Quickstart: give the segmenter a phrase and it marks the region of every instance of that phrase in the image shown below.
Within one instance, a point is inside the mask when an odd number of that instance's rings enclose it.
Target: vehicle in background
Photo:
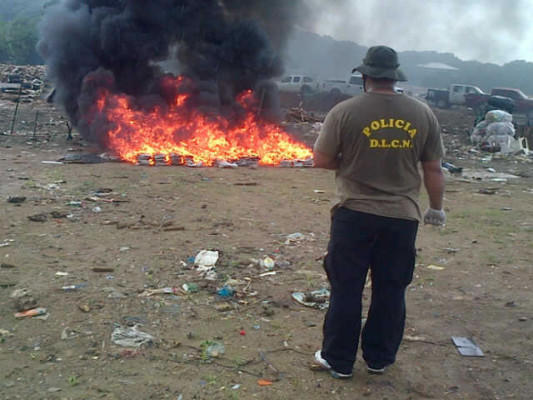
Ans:
[[[510,99],[514,104],[516,108],[516,113],[526,115],[529,119],[533,119],[533,99],[525,95],[520,89],[496,87],[492,89],[491,94],[474,94],[466,96],[466,105],[476,110],[484,108],[491,98]]]
[[[440,108],[449,108],[453,105],[466,105],[466,96],[471,95],[485,95],[485,93],[478,87],[470,85],[457,84],[453,84],[447,89],[428,89],[426,96],[426,100],[429,105]]]
[[[340,79],[331,79],[324,81],[320,89],[325,92],[329,92],[333,94],[339,94],[341,93],[350,96],[354,96],[360,94],[364,92],[363,80],[361,74],[352,74],[346,80]]]
[[[282,78],[277,84],[280,92],[297,93],[304,95],[309,95],[318,91],[319,89],[319,83],[313,78],[309,76],[303,75],[289,75]]]

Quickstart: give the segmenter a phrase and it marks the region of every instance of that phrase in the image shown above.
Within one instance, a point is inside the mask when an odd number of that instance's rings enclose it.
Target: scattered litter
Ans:
[[[89,313],[91,310],[91,308],[89,304],[85,303],[81,304],[79,304],[78,307],[81,311],[85,313]]]
[[[246,336],[246,332],[243,328],[243,330],[240,330],[239,334],[242,336]]]
[[[109,295],[106,297],[113,299],[119,299],[128,297],[124,294],[113,288],[112,287],[110,291],[109,289]]]
[[[55,276],[67,276],[70,274],[67,272],[57,271],[55,274]]]
[[[257,383],[260,386],[269,386],[273,384],[273,382],[269,380],[261,379],[259,379]]]
[[[100,213],[102,211],[101,207],[97,207],[99,206],[95,207],[91,210],[95,213]]]
[[[44,308],[33,308],[35,309],[31,309],[24,311],[15,313],[14,316],[18,319],[36,317],[47,317],[48,313],[46,309]]]
[[[65,327],[62,332],[61,335],[61,340],[69,340],[77,337],[78,336],[76,332],[72,329],[68,327]]]
[[[42,164],[58,165],[62,165],[64,164],[63,162],[55,161],[42,161]]]
[[[220,312],[225,312],[233,310],[235,308],[229,303],[223,303],[221,304],[217,304],[215,307],[216,310]]]
[[[199,288],[197,284],[193,283],[187,283],[182,285],[182,289],[186,292],[184,293],[193,293],[198,292]]]
[[[214,269],[219,256],[219,252],[215,251],[201,250],[194,259],[194,263],[197,268],[197,271],[207,280],[213,281],[217,279],[217,274]]]
[[[37,214],[29,216],[28,217],[29,220],[35,222],[46,222],[48,218],[46,213],[39,213],[41,214]]]
[[[445,248],[444,251],[449,254],[455,254],[459,252],[460,250],[461,249],[451,248]]]
[[[4,329],[0,329],[0,338],[4,338],[11,337],[14,335],[9,331]]]
[[[260,266],[269,270],[273,269],[275,265],[275,261],[271,258],[270,257],[266,257],[266,258],[260,261]]]
[[[462,173],[463,169],[462,167],[458,167],[450,163],[444,162],[443,161],[442,166],[443,168],[447,170],[451,173],[458,173],[458,174]]]
[[[167,287],[163,288],[153,289],[148,289],[143,292],[138,296],[140,297],[148,297],[159,294],[175,294],[177,293],[177,289],[172,287]]]
[[[419,336],[404,335],[403,340],[407,341],[418,342],[423,342],[428,340],[425,337]]]
[[[10,296],[14,301],[15,309],[20,312],[29,310],[33,309],[37,307],[37,300],[31,296],[30,289],[24,288],[22,289],[18,289],[12,292]]]
[[[479,188],[479,193],[482,194],[493,195],[497,193],[498,193],[499,189],[497,188],[481,188],[480,190]]]
[[[237,182],[239,183],[234,183],[234,186],[250,186],[248,187],[254,186],[258,186],[258,183],[256,182]]]
[[[300,292],[296,292],[292,293],[292,298],[299,303],[305,306],[322,310],[329,308],[329,300],[330,294],[329,290],[324,288],[319,290],[313,291],[309,293]]]
[[[108,267],[93,267],[91,270],[94,272],[101,273],[105,273],[114,272],[114,268]]]
[[[131,327],[127,328],[118,328],[114,330],[111,336],[112,342],[120,346],[125,347],[139,348],[145,345],[152,345],[154,341],[154,337],[149,334],[144,332],[138,331],[136,327]]]
[[[210,358],[217,358],[224,354],[225,352],[225,345],[219,342],[205,342],[207,343],[203,344],[205,357],[206,356]]]
[[[286,235],[286,240],[284,244],[288,245],[294,243],[300,242],[307,241],[311,242],[315,240],[315,235],[316,234],[312,233],[305,235],[299,232],[294,233]]]
[[[463,179],[467,179],[477,181],[491,181],[498,178],[507,180],[512,179],[517,179],[520,177],[512,174],[504,173],[491,172],[488,170],[475,170],[465,169],[460,177]]]
[[[271,271],[269,272],[263,273],[259,275],[260,277],[273,276],[277,274],[277,272],[275,271]]]
[[[427,268],[427,269],[439,271],[445,270],[445,267],[438,266],[434,265],[429,265]]]
[[[460,354],[466,357],[483,357],[484,355],[482,351],[472,338],[462,337],[455,337],[455,336],[451,338],[453,342],[457,348]]]
[[[26,199],[26,197],[22,196],[9,196],[7,200],[9,204],[10,203],[15,204],[19,204],[23,203]]]
[[[319,194],[325,194],[325,191],[324,190],[320,190],[316,189],[315,191],[314,189],[314,193]]]
[[[218,296],[219,296],[223,298],[232,298],[235,293],[234,289],[228,286],[225,286],[223,287],[217,291]]]
[[[102,163],[107,161],[104,154],[100,155],[92,154],[67,154],[58,160],[62,161],[67,164],[91,164]]]
[[[76,291],[80,289],[87,287],[87,284],[76,284],[74,285],[67,285],[62,287],[61,290],[66,291]]]
[[[296,232],[298,233],[295,233],[287,235],[287,239],[286,244],[293,242],[296,242],[305,240],[305,235],[301,234],[303,233]]]
[[[219,253],[218,251],[214,251],[202,250],[196,256],[194,260],[194,264],[199,267],[214,267],[219,257]]]

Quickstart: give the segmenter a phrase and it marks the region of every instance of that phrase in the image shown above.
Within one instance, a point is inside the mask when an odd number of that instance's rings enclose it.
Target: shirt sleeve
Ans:
[[[314,151],[319,152],[332,157],[332,158],[338,156],[341,148],[340,133],[340,120],[339,113],[334,110],[332,110],[326,117],[320,133],[314,145]]]
[[[443,158],[445,152],[439,125],[438,121],[434,114],[430,110],[429,126],[427,139],[422,152],[420,159],[422,162],[433,161],[438,160]]]

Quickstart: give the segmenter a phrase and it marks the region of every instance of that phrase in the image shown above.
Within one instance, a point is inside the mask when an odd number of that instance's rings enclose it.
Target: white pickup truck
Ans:
[[[439,108],[449,108],[453,105],[465,105],[466,103],[465,95],[482,95],[486,94],[479,88],[471,85],[457,84],[453,84],[447,89],[428,89],[426,99],[430,106],[435,106]]]
[[[353,74],[349,76],[347,80],[339,79],[331,79],[324,81],[320,89],[325,92],[336,93],[342,93],[350,96],[354,96],[364,92],[363,81],[361,74]]]
[[[289,75],[282,78],[277,84],[280,92],[299,93],[303,95],[308,95],[317,92],[319,89],[319,84],[314,78],[304,75]]]

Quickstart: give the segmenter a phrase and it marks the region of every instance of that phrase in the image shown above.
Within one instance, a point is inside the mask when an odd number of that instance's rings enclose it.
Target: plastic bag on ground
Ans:
[[[218,251],[214,251],[202,250],[196,256],[194,262],[195,265],[201,267],[214,267],[219,257],[219,253]]]
[[[139,348],[144,345],[150,345],[154,342],[154,337],[149,334],[144,332],[138,331],[136,327],[132,327],[130,328],[118,328],[113,331],[111,338],[112,342],[122,347]]]

